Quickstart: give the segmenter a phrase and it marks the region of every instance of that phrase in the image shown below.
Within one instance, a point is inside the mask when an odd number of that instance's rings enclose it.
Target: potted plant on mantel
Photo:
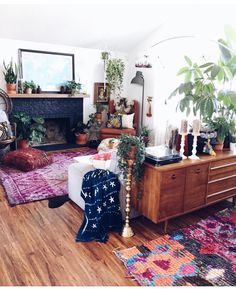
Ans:
[[[20,113],[16,113],[13,117],[13,121],[16,123],[17,127],[17,146],[19,149],[23,149],[29,147],[30,144],[39,144],[42,140],[42,139],[45,135],[46,129],[44,126],[44,120],[42,117],[30,118],[30,116],[23,112],[18,112]]]
[[[36,89],[36,85],[33,80],[29,81],[24,81],[23,85],[24,91],[24,93],[28,94],[32,94],[32,90],[35,90]]]
[[[87,125],[80,121],[76,124],[76,125],[72,130],[72,132],[74,132],[76,139],[76,144],[83,145],[85,145],[87,143],[88,135],[88,130],[87,132],[88,127]]]
[[[106,106],[101,103],[97,102],[95,103],[96,111],[96,115],[95,113],[96,119],[98,122],[102,122],[102,113],[106,108]]]
[[[73,80],[69,81],[67,81],[65,87],[66,85],[66,93],[68,93],[72,95],[73,97],[76,93],[77,91],[78,93],[81,88],[81,84],[76,82]]]
[[[3,66],[5,70],[6,71],[3,71],[4,76],[6,83],[7,93],[10,94],[16,94],[16,84],[17,78],[18,72],[17,74],[18,69],[17,64],[14,64],[13,66],[13,62],[12,59],[8,65],[5,64],[5,61],[3,61]]]
[[[119,158],[118,165],[122,173],[123,173],[124,179],[127,179],[128,167],[128,160],[132,159],[133,161],[132,171],[132,175],[134,178],[134,180],[139,181],[141,178],[143,170],[143,165],[145,158],[145,147],[144,143],[139,137],[126,134],[122,134],[119,139],[117,154]]]

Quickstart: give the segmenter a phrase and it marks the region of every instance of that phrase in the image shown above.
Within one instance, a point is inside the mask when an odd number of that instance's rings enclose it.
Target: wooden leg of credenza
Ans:
[[[167,233],[168,221],[167,219],[165,222],[164,220],[164,234],[166,234]]]
[[[236,196],[233,197],[232,206],[235,207],[236,203]]]

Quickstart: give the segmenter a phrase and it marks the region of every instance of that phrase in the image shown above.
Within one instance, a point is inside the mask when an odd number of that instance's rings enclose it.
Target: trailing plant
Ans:
[[[230,47],[231,46],[229,40],[227,43],[224,39],[219,39],[218,42],[220,50],[220,58],[215,62],[207,62],[203,56],[204,63],[198,64],[192,61],[188,56],[184,56],[186,63],[186,65],[179,70],[177,75],[184,75],[184,82],[179,85],[172,93],[169,98],[171,98],[176,95],[181,95],[182,97],[178,104],[177,108],[179,108],[181,112],[185,112],[188,116],[192,110],[195,116],[198,111],[201,116],[211,118],[214,112],[218,112],[219,107],[223,105],[229,108],[236,108],[236,91],[217,89],[217,88],[230,83],[236,74],[236,55]]]
[[[119,97],[120,97],[123,84],[124,71],[125,67],[124,63],[121,59],[117,58],[112,58],[114,59],[110,59],[107,61],[106,72],[106,78],[108,85],[109,93],[112,93],[114,96]]]
[[[131,149],[131,145],[135,147],[135,153],[133,166],[132,170],[132,174],[134,178],[136,181],[140,180],[143,172],[143,165],[145,158],[145,147],[143,142],[139,137],[125,134],[122,134],[119,139],[118,149],[117,154],[119,157],[118,165],[125,178],[126,179],[128,171],[128,166],[127,162],[130,158],[129,155]]]
[[[106,51],[102,51],[104,52],[101,52],[101,58],[103,61],[107,61],[109,59],[110,55],[110,53]]]
[[[18,68],[16,62],[13,66],[13,63],[12,58],[10,62],[10,63],[6,65],[4,60],[3,62],[3,66],[5,70],[4,72],[3,70],[4,77],[7,84],[16,84],[18,72]]]
[[[146,126],[142,126],[144,127],[140,127],[138,134],[139,137],[144,143],[146,147],[148,143],[149,143],[150,139],[150,134],[151,130]]]

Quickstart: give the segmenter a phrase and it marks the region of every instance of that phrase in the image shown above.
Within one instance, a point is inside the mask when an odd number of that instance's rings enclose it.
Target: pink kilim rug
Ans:
[[[67,186],[68,174],[67,170],[69,165],[74,162],[73,158],[77,156],[87,155],[97,153],[94,149],[85,148],[81,148],[81,150],[77,152],[69,152],[53,153],[53,163],[43,168],[39,169],[29,172],[23,172],[9,167],[3,166],[0,167],[0,176],[1,182],[5,190],[6,196],[10,205],[14,205],[36,201],[51,198],[57,196],[65,195],[68,193]]]

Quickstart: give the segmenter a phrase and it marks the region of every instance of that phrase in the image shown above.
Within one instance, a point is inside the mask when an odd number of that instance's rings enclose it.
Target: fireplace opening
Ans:
[[[64,144],[68,143],[68,136],[70,129],[70,119],[68,118],[45,118],[45,121],[44,126],[46,129],[45,136],[42,140],[40,144],[36,144],[41,146],[44,145]]]

